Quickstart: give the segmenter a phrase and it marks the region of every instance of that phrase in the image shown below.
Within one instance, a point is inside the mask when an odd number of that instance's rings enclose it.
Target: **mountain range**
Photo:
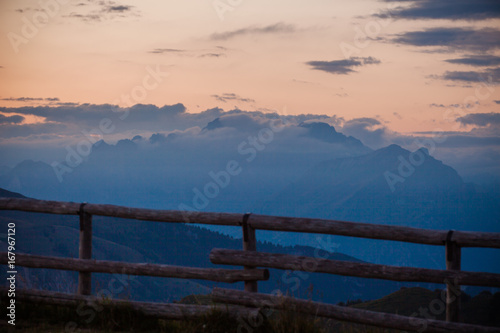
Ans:
[[[232,212],[322,218],[448,230],[500,231],[500,199],[498,193],[464,181],[456,171],[433,157],[425,147],[412,152],[394,144],[374,151],[355,138],[337,132],[332,125],[319,122],[307,122],[285,125],[239,115],[218,117],[202,129],[152,134],[150,138],[139,136],[109,144],[103,141],[95,142],[89,156],[80,156],[82,162],[74,164],[78,147],[68,147],[66,159],[56,162],[70,170],[59,181],[53,165],[38,161],[25,161],[12,168],[1,168],[0,187],[39,199],[116,204],[148,208]],[[368,262],[436,268],[444,268],[444,248],[385,241],[335,237],[330,238],[340,252]],[[481,249],[464,249],[462,269],[500,272],[500,255],[497,250]],[[257,231],[258,239],[285,246],[318,246],[318,235]],[[241,231],[219,226],[204,226],[210,230],[234,237],[241,237]]]

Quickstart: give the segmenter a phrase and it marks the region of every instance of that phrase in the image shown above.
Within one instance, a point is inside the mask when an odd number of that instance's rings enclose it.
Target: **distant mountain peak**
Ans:
[[[360,147],[365,147],[362,142],[355,138],[350,136],[348,137],[341,133],[337,132],[333,126],[329,124],[322,122],[303,122],[297,126],[308,129],[307,136],[324,142],[333,143],[338,143],[347,144],[351,146]]]
[[[299,127],[308,128],[315,132],[322,133],[337,133],[337,132],[334,127],[329,124],[322,122],[311,122],[305,123],[307,122],[303,122],[299,124]]]
[[[393,154],[396,153],[402,153],[409,152],[397,144],[392,144],[390,145],[382,148],[378,150],[380,152]]]
[[[135,142],[129,139],[121,139],[123,140],[119,140],[116,145],[118,147],[126,147],[135,148],[136,146]]]
[[[141,135],[137,135],[133,137],[132,140],[134,142],[145,140],[144,139]]]
[[[102,139],[98,141],[93,145],[93,148],[101,146],[105,147],[110,145],[108,144]]]
[[[203,131],[209,131],[224,127],[224,126],[221,121],[219,117],[215,119],[207,124],[203,129]]]
[[[427,148],[423,147],[422,147],[417,150],[423,152],[426,156],[430,156],[430,154]]]

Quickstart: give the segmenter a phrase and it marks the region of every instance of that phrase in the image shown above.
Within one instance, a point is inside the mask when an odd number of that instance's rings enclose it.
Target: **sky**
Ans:
[[[493,0],[366,0],[310,1],[214,0],[190,1],[130,0],[126,1],[68,0],[3,0],[0,4],[0,145],[4,152],[3,164],[18,160],[6,155],[29,144],[60,145],[75,133],[86,129],[82,114],[105,112],[103,105],[116,105],[124,109],[139,103],[149,105],[149,110],[162,110],[163,106],[182,109],[182,113],[203,115],[195,119],[205,119],[208,110],[243,110],[294,116],[304,114],[325,115],[333,125],[374,148],[405,138],[430,136],[441,131],[456,139],[447,142],[456,150],[441,153],[447,157],[472,156],[465,151],[483,149],[483,154],[500,154],[500,2]],[[147,122],[144,126],[125,129],[122,135],[139,134],[157,120],[139,117],[136,123]],[[47,113],[65,115],[50,118]]]

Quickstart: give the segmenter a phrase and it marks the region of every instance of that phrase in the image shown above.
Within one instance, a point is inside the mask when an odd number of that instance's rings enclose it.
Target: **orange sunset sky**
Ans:
[[[405,9],[414,7],[416,2],[373,1],[296,1],[222,1],[95,1],[17,0],[1,2],[0,106],[11,107],[33,105],[58,104],[45,99],[57,98],[59,103],[126,104],[120,96],[130,93],[134,87],[142,84],[148,68],[159,68],[170,75],[144,96],[136,92],[140,103],[158,105],[181,103],[187,107],[187,112],[194,113],[211,108],[274,111],[296,114],[306,113],[335,115],[348,119],[363,117],[377,118],[391,130],[407,133],[437,129],[468,130],[445,119],[448,115],[458,116],[478,112],[498,112],[500,96],[497,77],[488,76],[490,68],[450,62],[455,59],[498,56],[499,18],[492,14],[475,18],[453,17],[449,18],[405,17]],[[433,29],[462,30],[484,32],[485,48],[468,41],[462,45],[449,40],[440,41]],[[483,80],[491,81],[487,88],[479,80],[446,78],[447,73],[475,72],[483,74]],[[44,121],[36,117],[25,117],[24,122]],[[428,36],[413,36],[409,33],[426,31]],[[318,68],[313,62],[318,62],[328,68]],[[343,66],[341,61],[360,64]],[[487,38],[497,39],[496,44]]]

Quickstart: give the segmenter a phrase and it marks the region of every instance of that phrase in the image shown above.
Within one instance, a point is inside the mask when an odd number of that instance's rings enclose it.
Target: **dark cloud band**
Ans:
[[[320,70],[328,73],[346,75],[357,71],[352,68],[372,64],[380,64],[380,60],[372,57],[350,57],[352,58],[342,60],[326,61],[310,61],[305,64],[309,65],[314,70]]]
[[[407,0],[403,1],[399,0],[386,0],[386,2],[400,3],[404,3],[405,7],[401,6],[393,10],[376,14],[376,16],[385,18],[389,17],[403,19],[437,19],[460,20],[466,20],[471,21],[500,18],[500,2],[496,0]]]

